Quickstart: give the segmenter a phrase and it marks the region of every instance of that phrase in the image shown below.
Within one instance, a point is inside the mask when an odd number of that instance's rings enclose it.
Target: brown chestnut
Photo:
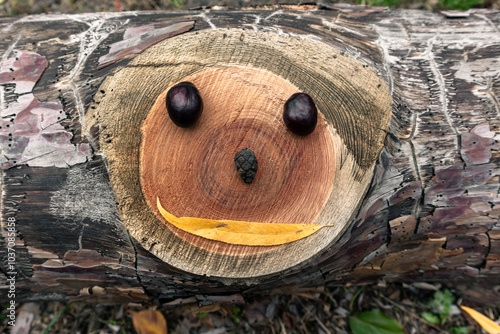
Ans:
[[[181,82],[172,87],[167,93],[166,98],[166,105],[168,113],[173,123],[180,127],[188,127],[194,125],[201,115],[203,108],[203,102],[199,92],[195,85],[190,82]]]
[[[295,93],[287,100],[284,106],[283,120],[289,130],[298,135],[307,135],[313,132],[317,123],[317,109],[311,97],[305,93]]]

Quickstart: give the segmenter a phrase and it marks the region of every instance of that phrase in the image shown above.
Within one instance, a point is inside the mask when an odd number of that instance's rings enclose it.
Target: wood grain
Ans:
[[[160,198],[168,211],[179,217],[191,217],[271,223],[313,224],[330,196],[335,174],[335,160],[332,134],[321,113],[315,131],[309,136],[297,136],[287,129],[282,119],[284,102],[299,89],[268,71],[233,66],[224,68],[205,71],[183,79],[193,83],[199,89],[204,105],[202,116],[196,125],[187,129],[178,127],[169,119],[165,104],[166,93],[170,87],[159,95],[142,128],[143,138],[140,161],[141,167],[141,182],[144,194],[151,210],[163,221],[156,207],[156,197]],[[234,165],[234,154],[245,147],[255,152],[260,167],[253,183],[249,186],[242,181]],[[225,253],[223,244],[214,247],[212,242],[188,234],[168,224],[167,225],[175,234],[206,250]],[[241,253],[254,253],[257,249],[243,247],[231,247],[230,255]],[[268,247],[260,247],[259,251],[266,252]]]

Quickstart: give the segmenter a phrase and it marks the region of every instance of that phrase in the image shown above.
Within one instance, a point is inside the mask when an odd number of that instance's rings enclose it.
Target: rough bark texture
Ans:
[[[12,270],[7,259],[8,221],[16,221],[16,267],[18,300],[63,299],[119,302],[134,300],[152,300],[167,305],[183,303],[241,302],[244,298],[268,292],[279,286],[281,290],[340,284],[361,284],[382,281],[442,281],[461,289],[468,297],[499,304],[500,300],[498,281],[500,270],[500,168],[500,107],[498,99],[500,84],[500,13],[484,11],[470,12],[461,15],[375,8],[342,8],[331,4],[264,11],[90,14],[2,18],[0,47],[3,52],[0,74],[2,191],[1,280],[3,285]],[[112,92],[98,91],[98,87],[108,75],[128,64],[132,55],[151,45],[148,41],[165,38],[186,30],[187,23],[174,27],[168,22],[194,22],[194,30],[237,28],[268,32],[325,43],[355,57],[374,69],[385,80],[394,99],[393,115],[384,147],[376,165],[372,182],[356,218],[338,241],[317,257],[289,270],[257,279],[240,281],[201,277],[181,272],[153,256],[131,237],[118,216],[117,205],[109,182],[106,158],[100,152],[100,144],[113,139],[97,127],[84,134],[84,114]]]

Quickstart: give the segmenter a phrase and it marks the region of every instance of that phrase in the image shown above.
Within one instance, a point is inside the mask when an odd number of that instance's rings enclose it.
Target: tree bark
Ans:
[[[2,109],[0,122],[2,181],[0,253],[2,257],[0,280],[8,287],[10,277],[15,275],[17,300],[88,300],[102,302],[153,301],[169,306],[184,303],[242,302],[246,298],[278,290],[282,292],[335,285],[386,282],[440,281],[460,289],[468,297],[499,305],[500,243],[500,153],[500,106],[497,98],[500,85],[500,13],[483,9],[459,14],[320,4],[313,6],[291,6],[262,10],[123,13],[31,16],[22,18],[2,18],[0,93]],[[335,179],[346,181],[331,190],[336,200],[351,204],[340,207],[335,217],[342,216],[337,232],[324,232],[325,244],[303,240],[298,246],[279,246],[271,251],[211,245],[208,258],[223,264],[252,250],[254,261],[237,268],[245,274],[229,274],[229,269],[195,272],[206,253],[193,253],[198,260],[179,255],[192,241],[171,237],[173,228],[160,230],[160,216],[144,197],[140,172],[141,139],[150,135],[142,127],[159,94],[186,76],[201,83],[199,65],[205,70],[252,66],[251,79],[260,71],[272,72],[292,85],[283,91],[310,91],[335,136]],[[258,268],[261,258],[275,258],[267,266],[271,269],[282,257],[285,264],[272,271]],[[185,60],[193,54],[184,50],[202,50],[205,59]],[[339,78],[355,89],[340,89]],[[302,59],[296,55],[306,45],[308,54]],[[173,250],[165,236],[182,246]],[[210,50],[210,45],[221,46],[219,54]],[[276,102],[285,99],[276,91]],[[252,46],[254,54],[244,51]],[[281,56],[284,63],[274,63]]]

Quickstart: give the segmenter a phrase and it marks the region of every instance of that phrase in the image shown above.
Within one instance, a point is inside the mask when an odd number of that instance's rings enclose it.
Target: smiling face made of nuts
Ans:
[[[335,157],[331,130],[311,97],[287,81],[267,71],[233,66],[197,73],[166,89],[157,99],[144,123],[140,171],[142,188],[147,201],[158,217],[177,236],[195,245],[211,242],[248,246],[275,246],[304,238],[323,227],[314,223],[330,195],[335,175]]]

